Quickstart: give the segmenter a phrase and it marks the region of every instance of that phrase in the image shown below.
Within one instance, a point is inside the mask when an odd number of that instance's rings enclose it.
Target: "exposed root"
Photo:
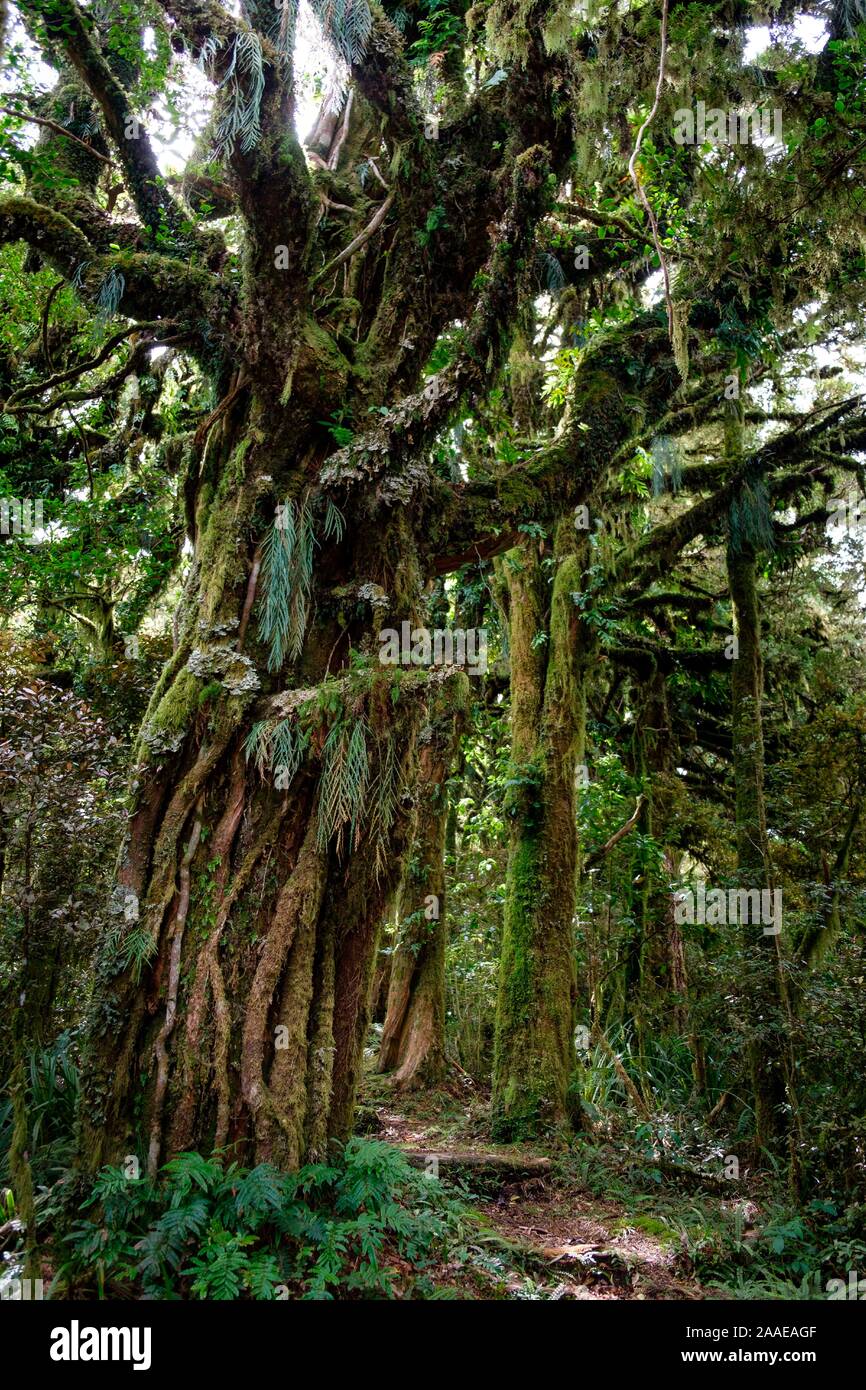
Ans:
[[[166,1045],[174,1027],[176,1013],[182,944],[190,897],[190,870],[201,836],[201,822],[197,817],[180,867],[178,905],[170,937],[171,949],[165,1015],[155,1047],[157,1062],[157,1072],[147,1169],[150,1176],[155,1177],[157,1173],[161,1143],[162,1116],[168,1077],[168,1054]]]

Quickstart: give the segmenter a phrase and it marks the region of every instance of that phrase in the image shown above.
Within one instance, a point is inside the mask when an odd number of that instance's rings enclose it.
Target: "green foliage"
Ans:
[[[73,1135],[76,1108],[79,1095],[79,1075],[72,1053],[73,1040],[70,1033],[64,1031],[50,1047],[34,1049],[27,1058],[25,1100],[28,1118],[28,1152],[35,1185],[44,1188],[54,1182],[71,1164],[74,1152]],[[0,1184],[10,1182],[9,1157],[14,1120],[11,1099],[0,1100]]]
[[[81,1211],[93,1214],[75,1222],[66,1242],[65,1259],[56,1281],[63,1288],[95,1284],[102,1297],[131,1282],[148,1298],[237,1299],[391,1297],[403,1292],[395,1261],[406,1261],[421,1271],[458,1229],[461,1207],[389,1145],[355,1137],[330,1164],[309,1165],[295,1173],[284,1173],[264,1163],[248,1170],[219,1158],[186,1152],[164,1165],[158,1181],[131,1177],[121,1168],[103,1168]]]
[[[261,576],[263,598],[259,604],[259,629],[262,639],[269,645],[269,670],[278,671],[287,655],[295,659],[301,652],[306,629],[315,542],[311,509],[305,497],[299,504],[289,499],[278,508],[276,517],[266,536],[263,548]]]
[[[729,513],[729,524],[731,547],[734,554],[740,554],[746,546],[757,552],[773,552],[776,545],[769,496],[765,482],[760,476],[744,482],[731,502]]]
[[[312,0],[312,9],[322,26],[324,36],[332,48],[347,64],[360,63],[364,56],[372,27],[372,16],[367,0]]]
[[[339,721],[334,723],[327,737],[322,754],[322,769],[318,811],[317,844],[321,850],[326,849],[331,838],[336,835],[338,854],[342,851],[347,830],[349,847],[355,847],[360,836],[361,822],[369,776],[366,722],[358,718],[351,726]]]
[[[215,148],[219,155],[230,157],[237,145],[242,153],[248,153],[255,148],[261,137],[260,109],[265,87],[265,77],[261,41],[255,32],[244,30],[235,36],[228,65],[220,84],[222,103],[215,134]],[[214,41],[214,52],[219,46],[219,41]]]

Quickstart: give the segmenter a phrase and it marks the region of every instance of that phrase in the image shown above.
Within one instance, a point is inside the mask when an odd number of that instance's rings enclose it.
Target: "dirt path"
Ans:
[[[663,1237],[640,1229],[641,1217],[630,1217],[618,1203],[595,1198],[567,1181],[540,1149],[527,1145],[498,1146],[484,1141],[474,1110],[468,1106],[455,1126],[453,1110],[446,1124],[433,1111],[382,1093],[369,1096],[368,1132],[408,1152],[421,1167],[464,1181],[470,1192],[469,1202],[478,1216],[477,1246],[481,1251],[481,1275],[489,1253],[489,1289],[472,1273],[470,1297],[699,1300],[719,1296],[699,1286],[679,1269],[680,1245],[675,1233]],[[464,1267],[444,1265],[438,1275],[467,1293]]]

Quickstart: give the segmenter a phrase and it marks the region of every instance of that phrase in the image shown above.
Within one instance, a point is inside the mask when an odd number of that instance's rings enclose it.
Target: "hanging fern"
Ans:
[[[99,290],[97,297],[97,320],[102,327],[117,313],[125,288],[125,277],[113,267],[109,271]]]
[[[564,288],[566,283],[566,277],[560,262],[553,254],[545,252],[539,254],[536,260],[536,273],[538,282],[541,287],[553,296],[558,296]]]
[[[252,727],[244,745],[244,751],[247,762],[252,758],[258,771],[262,772],[267,764],[269,753],[269,725],[267,721],[257,721]]]
[[[348,64],[362,62],[372,28],[372,19],[368,0],[312,0],[312,8],[321,25],[325,39],[338,55]]]
[[[272,31],[272,42],[274,47],[283,59],[291,59],[294,50],[298,11],[298,0],[277,0],[276,8],[277,12]]]
[[[866,0],[835,0],[834,11],[834,18],[839,31],[845,38],[853,38],[856,34],[858,27],[866,23]]]
[[[678,492],[682,482],[682,461],[678,450],[672,438],[666,435],[660,435],[653,439],[650,446],[650,453],[652,464],[652,480],[651,484],[653,496],[659,496],[664,493],[668,484],[674,495]]]
[[[325,539],[330,539],[333,535],[338,543],[342,540],[345,529],[345,520],[341,512],[331,500],[327,498],[323,530]]]
[[[747,548],[766,553],[775,551],[775,539],[769,495],[763,478],[756,477],[743,482],[732,500],[729,510],[729,531],[731,548],[735,554],[740,554]]]
[[[360,837],[360,824],[369,775],[369,767],[365,722],[359,718],[351,728],[343,722],[337,722],[332,726],[322,752],[322,769],[318,811],[317,846],[324,853],[332,836],[337,836],[337,852],[342,855],[347,827],[350,847],[355,847]]]
[[[390,832],[396,818],[400,783],[400,769],[395,740],[390,736],[378,740],[377,759],[377,773],[370,790],[369,800],[370,804],[368,832],[373,849],[375,875],[378,880],[387,865],[390,848]]]
[[[271,769],[280,781],[279,791],[288,789],[302,761],[307,744],[307,739],[302,730],[295,729],[289,720],[282,720],[274,728],[270,745],[270,761]]]
[[[267,767],[279,781],[278,790],[287,790],[300,766],[309,744],[309,734],[291,723],[289,719],[279,721],[260,721],[254,724],[243,747],[247,761],[252,759],[261,775]]]
[[[220,155],[232,156],[237,143],[242,153],[249,153],[257,144],[261,135],[260,111],[265,82],[261,41],[255,33],[243,30],[235,36],[230,62],[219,87],[224,93],[224,108],[217,124],[215,138],[216,151]]]
[[[306,498],[299,504],[289,500],[278,508],[276,518],[264,541],[261,573],[263,598],[258,624],[261,637],[269,646],[269,670],[276,671],[281,667],[287,654],[295,659],[301,653],[307,620],[315,541],[309,504]]]
[[[110,947],[116,958],[119,970],[132,969],[135,982],[139,981],[142,969],[150,962],[156,952],[156,943],[150,930],[142,921],[129,926],[125,933],[123,925],[119,926],[110,937]]]

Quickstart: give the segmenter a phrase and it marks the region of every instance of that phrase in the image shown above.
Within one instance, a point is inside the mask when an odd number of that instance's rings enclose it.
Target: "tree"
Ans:
[[[239,1144],[243,1157],[294,1166],[350,1132],[380,923],[399,886],[417,815],[413,805],[431,691],[456,689],[460,666],[393,668],[380,661],[383,629],[428,628],[437,578],[509,550],[534,527],[557,528],[548,672],[530,695],[547,720],[540,749],[515,715],[518,762],[545,776],[550,803],[540,820],[516,824],[502,989],[532,1034],[531,994],[546,987],[520,946],[539,932],[518,868],[546,875],[559,848],[552,811],[567,817],[555,886],[557,985],[550,1112],[561,1115],[569,1008],[562,1005],[575,870],[573,769],[580,743],[578,579],[563,517],[588,502],[616,465],[659,433],[696,428],[716,411],[732,355],[759,356],[804,304],[803,249],[826,215],[826,191],[858,112],[835,123],[819,153],[796,147],[781,175],[751,146],[741,154],[748,176],[717,186],[694,148],[674,148],[670,93],[650,138],[639,111],[669,75],[686,83],[692,51],[713,78],[740,47],[748,7],[663,6],[665,22],[639,4],[606,14],[601,50],[593,20],[565,18],[555,3],[493,3],[477,36],[459,7],[443,41],[447,60],[433,115],[422,106],[431,36],[410,14],[409,47],[383,9],[360,0],[321,15],[326,36],[347,65],[347,90],[337,113],[322,111],[308,156],[295,135],[295,11],[248,0],[238,18],[212,0],[162,0],[148,15],[158,36],[156,61],[142,60],[138,16],[118,15],[105,34],[73,0],[22,0],[18,10],[34,42],[59,73],[52,116],[18,108],[46,134],[0,207],[0,242],[20,243],[68,284],[101,331],[118,316],[137,341],[116,370],[127,373],[136,352],[174,348],[211,395],[184,439],[179,487],[192,554],[177,618],[177,646],[152,695],[133,758],[133,805],[117,878],[130,912],[103,946],[95,991],[82,1119],[82,1160],[89,1167],[132,1150],[142,1121],[150,1168],[174,1150]],[[550,330],[573,335],[558,351],[553,427],[530,435],[498,428],[487,438],[513,335],[539,291],[539,254],[551,289],[564,288]],[[707,494],[618,563],[618,583],[635,593],[662,574],[683,543],[721,515],[742,479],[697,466],[692,481]],[[195,62],[212,85],[212,117],[179,184],[162,175],[144,114],[158,95],[176,98]],[[828,323],[849,305],[858,246],[855,207],[839,218],[822,278]],[[798,433],[759,460],[795,483],[839,425],[856,444],[863,418],[851,403],[817,435]],[[504,1114],[523,1085],[517,1059],[542,1055],[504,1010],[496,1074]],[[639,302],[650,255],[687,271],[655,307]],[[791,235],[786,178],[792,167],[816,186]],[[476,427],[464,473],[451,466],[448,431],[469,416]],[[99,366],[78,352],[65,371],[105,386]],[[757,85],[741,66],[725,78],[728,92]],[[827,103],[810,88],[803,121]],[[744,218],[742,200],[759,189],[760,208]],[[533,640],[514,620],[518,652]],[[474,84],[462,80],[470,58],[479,64]]]

